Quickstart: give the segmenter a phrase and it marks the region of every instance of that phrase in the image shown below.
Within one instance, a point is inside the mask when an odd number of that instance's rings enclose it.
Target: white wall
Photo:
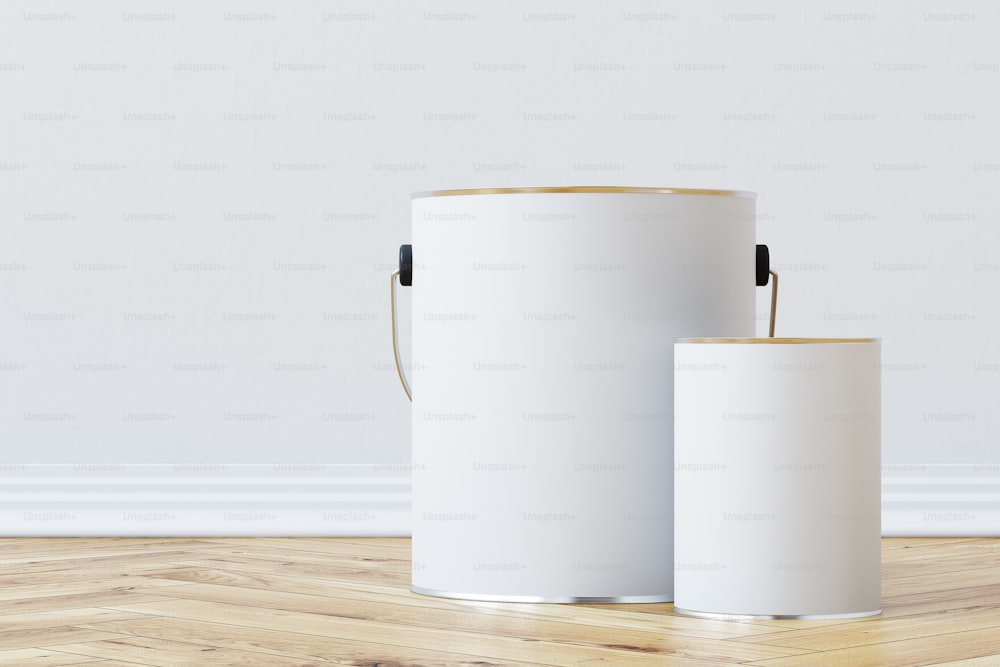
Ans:
[[[931,464],[964,463],[992,473],[999,469],[1000,325],[1000,45],[995,38],[1000,6],[986,2],[795,3],[789,0],[749,2],[309,2],[6,2],[0,9],[0,464],[13,474],[32,464],[75,465],[78,473],[157,462],[187,471],[251,463],[278,472],[408,460],[408,407],[392,370],[386,291],[398,244],[409,239],[409,192],[446,187],[615,183],[757,190],[760,240],[769,244],[782,281],[778,335],[879,336],[884,339],[884,457],[888,470],[917,471]],[[769,295],[761,289],[758,308],[763,319]]]

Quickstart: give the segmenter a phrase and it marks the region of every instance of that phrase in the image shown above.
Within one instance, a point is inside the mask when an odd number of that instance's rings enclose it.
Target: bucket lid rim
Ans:
[[[865,337],[849,338],[827,337],[687,337],[685,338],[675,338],[674,343],[679,344],[810,344],[868,343],[880,343],[882,338]]]
[[[462,196],[496,194],[539,194],[572,193],[606,194],[613,193],[698,195],[713,196],[729,196],[756,199],[757,193],[752,191],[690,188],[612,186],[543,186],[539,187],[511,187],[489,188],[449,189],[416,192],[411,194],[411,199],[448,196]]]

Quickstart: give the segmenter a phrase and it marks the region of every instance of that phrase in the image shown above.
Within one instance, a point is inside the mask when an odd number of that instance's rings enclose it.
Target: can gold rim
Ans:
[[[691,338],[676,338],[674,343],[709,344],[826,344],[849,343],[867,343],[880,342],[881,338],[790,338],[768,337],[695,337]]]
[[[756,199],[757,193],[748,191],[657,187],[594,186],[557,186],[555,187],[518,187],[494,188],[450,189],[411,193],[411,199],[448,196],[462,196],[496,194],[527,194],[582,193],[598,194],[615,193],[702,195],[711,196],[729,196]]]

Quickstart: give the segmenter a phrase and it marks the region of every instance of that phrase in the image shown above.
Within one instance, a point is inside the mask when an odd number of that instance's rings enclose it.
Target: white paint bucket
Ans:
[[[404,259],[403,278],[412,270],[413,591],[440,596],[484,600],[566,602],[666,602],[673,598],[673,340],[681,336],[752,336],[755,332],[755,285],[761,281],[755,244],[755,194],[728,191],[603,187],[441,191],[413,196],[413,257]],[[763,259],[763,285],[769,271]]]
[[[675,343],[675,609],[681,613],[722,618],[829,618],[867,616],[880,611],[880,376],[880,342],[875,339],[690,339]]]

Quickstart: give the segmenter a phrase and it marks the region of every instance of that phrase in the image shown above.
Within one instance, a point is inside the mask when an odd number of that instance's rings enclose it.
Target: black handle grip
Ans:
[[[769,250],[766,245],[758,244],[756,247],[756,284],[758,287],[767,285],[769,281],[769,274],[770,270],[769,261]]]
[[[412,286],[412,268],[413,264],[412,255],[412,244],[400,245],[399,254],[399,276],[400,284],[404,286]]]

